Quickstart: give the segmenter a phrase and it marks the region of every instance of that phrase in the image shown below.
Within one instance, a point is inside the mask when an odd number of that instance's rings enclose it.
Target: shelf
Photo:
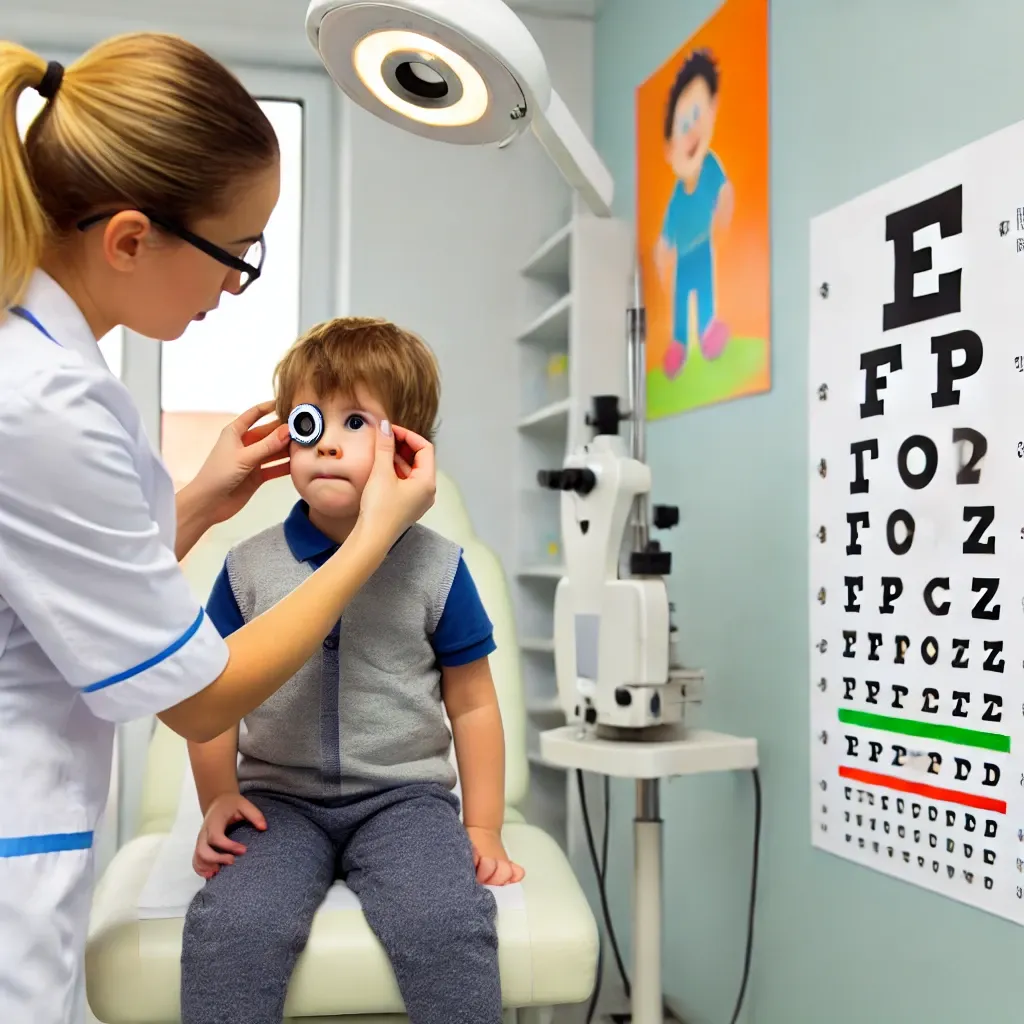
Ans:
[[[568,426],[568,419],[571,406],[571,401],[568,397],[541,408],[520,420],[518,426],[519,431],[539,431]]]
[[[545,565],[542,564],[534,566],[526,566],[517,571],[516,575],[520,578],[547,579],[557,580],[561,578],[565,575],[565,566]]]
[[[558,299],[518,336],[518,342],[535,345],[555,351],[568,350],[572,299],[572,294],[567,294]]]
[[[569,275],[572,225],[567,223],[539,247],[523,268],[521,272],[524,276],[549,280],[568,279]]]
[[[634,740],[608,740],[599,738],[593,729],[583,731],[576,725],[543,732],[539,738],[544,762],[616,777],[639,779],[658,779],[684,775],[752,769],[759,765],[757,740],[753,738],[740,737],[703,730],[673,729],[668,737],[657,742],[639,743]]]
[[[523,651],[533,653],[550,654],[554,653],[554,638],[525,638],[520,641],[519,647]]]

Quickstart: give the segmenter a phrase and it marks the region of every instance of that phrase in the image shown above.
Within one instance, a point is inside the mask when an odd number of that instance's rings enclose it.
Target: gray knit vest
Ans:
[[[239,739],[239,781],[243,791],[258,788],[316,800],[363,795],[401,783],[431,781],[453,788],[457,779],[450,759],[451,735],[445,721],[440,690],[440,669],[430,641],[445,606],[461,554],[459,547],[423,526],[415,525],[395,544],[378,570],[354,597],[322,647],[281,689],[245,718]],[[303,582],[313,571],[309,564],[295,560],[280,524],[239,544],[228,554],[227,571],[236,601],[246,623],[271,607]]]

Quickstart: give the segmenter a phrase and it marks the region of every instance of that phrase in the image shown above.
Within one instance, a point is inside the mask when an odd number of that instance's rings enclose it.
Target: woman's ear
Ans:
[[[129,273],[134,270],[144,242],[154,231],[152,223],[142,212],[127,209],[112,216],[103,233],[102,240],[103,253],[110,266],[116,270]]]

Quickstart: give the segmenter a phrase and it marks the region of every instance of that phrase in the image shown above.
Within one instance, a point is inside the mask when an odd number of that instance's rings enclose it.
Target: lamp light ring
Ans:
[[[449,64],[439,57],[421,50],[394,50],[384,58],[380,70],[385,84],[397,95],[409,102],[428,108],[439,108],[450,107],[458,103],[465,94],[460,77]],[[424,71],[431,73],[425,76]]]

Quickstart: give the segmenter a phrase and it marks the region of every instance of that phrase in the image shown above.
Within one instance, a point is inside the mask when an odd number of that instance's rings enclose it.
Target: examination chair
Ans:
[[[545,832],[528,824],[515,808],[523,803],[529,786],[525,706],[514,619],[507,584],[498,559],[475,535],[457,488],[448,476],[439,473],[436,503],[422,522],[461,545],[494,628],[497,650],[490,659],[504,722],[507,753],[504,841],[510,856],[527,870],[523,883],[499,898],[497,925],[506,1024],[549,1024],[553,1007],[579,1003],[589,998],[596,975],[598,940],[594,916],[562,850]],[[198,810],[184,741],[158,722],[148,750],[138,834],[118,851],[97,885],[86,955],[87,990],[92,1013],[104,1024],[177,1024],[180,1019],[179,994],[183,907],[154,917],[141,909],[162,872],[187,880]],[[309,942],[293,973],[285,1010],[288,1024],[396,1024],[407,1020],[390,965],[351,893],[339,884],[334,888],[350,902],[333,901],[334,889],[314,920]],[[231,544],[285,517],[296,497],[289,478],[265,485],[239,516],[209,532],[183,566],[197,595],[206,596]],[[245,1007],[239,1007],[238,1024],[246,1024]],[[182,808],[192,802],[191,820]]]

